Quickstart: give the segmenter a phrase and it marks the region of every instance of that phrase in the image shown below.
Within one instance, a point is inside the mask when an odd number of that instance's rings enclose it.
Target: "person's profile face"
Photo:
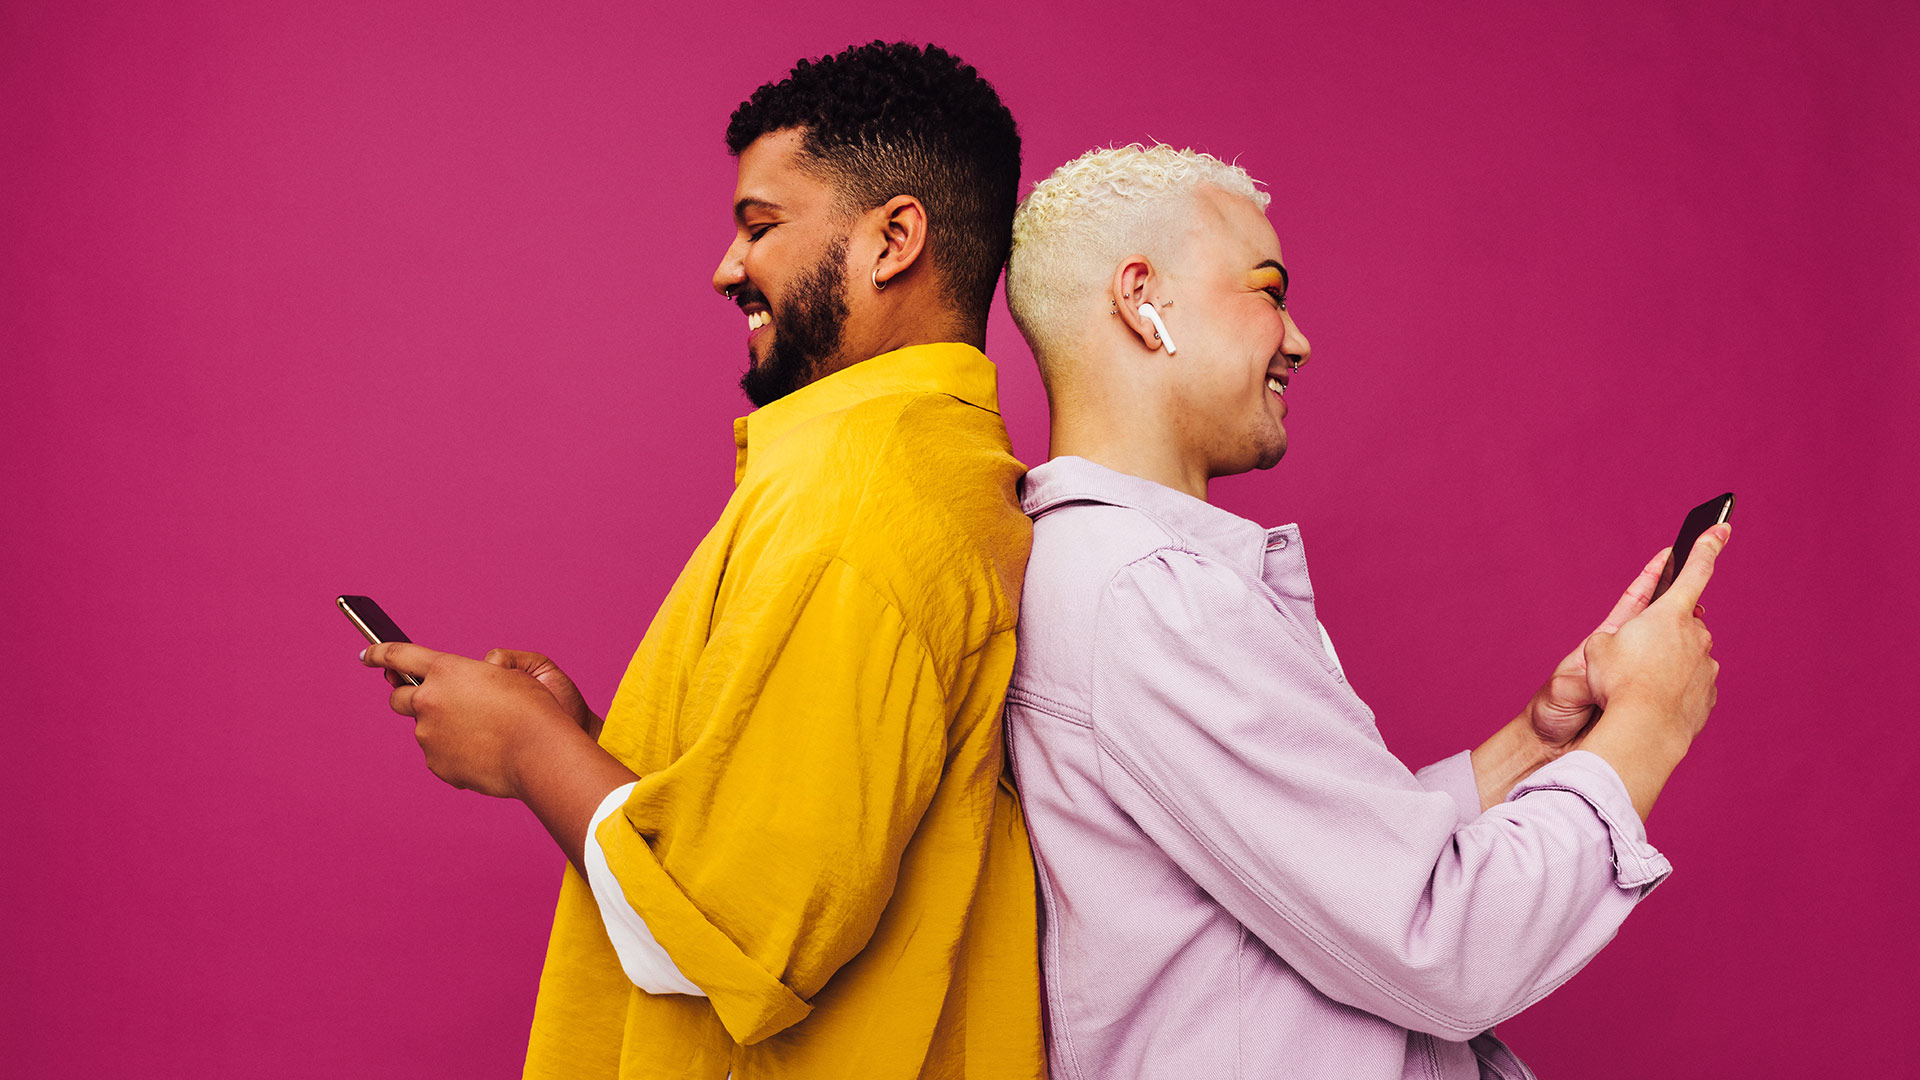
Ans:
[[[1186,435],[1216,477],[1274,466],[1286,451],[1286,398],[1275,386],[1291,380],[1290,360],[1306,361],[1310,346],[1284,306],[1287,279],[1277,234],[1259,207],[1248,200],[1205,185],[1196,193],[1193,223],[1166,293],[1177,305],[1162,313],[1180,350],[1170,363],[1174,391],[1187,418]]]
[[[848,312],[846,259],[848,218],[828,183],[800,164],[801,131],[790,129],[763,135],[740,153],[733,205],[735,235],[714,274],[713,286],[740,306],[747,338],[748,367],[740,383],[753,405],[763,406],[804,386],[825,370],[839,349]]]

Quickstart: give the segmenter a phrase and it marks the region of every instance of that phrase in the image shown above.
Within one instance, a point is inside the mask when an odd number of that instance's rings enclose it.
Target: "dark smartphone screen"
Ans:
[[[1728,519],[1735,502],[1735,495],[1729,491],[1694,508],[1685,519],[1653,595],[1656,600],[1666,592],[1682,569],[1693,547],[1703,533]]]
[[[410,638],[398,628],[397,624],[369,597],[354,595],[342,595],[337,598],[337,603],[341,610],[371,643],[394,642],[410,642]],[[402,677],[414,685],[420,685],[420,680],[403,672]]]

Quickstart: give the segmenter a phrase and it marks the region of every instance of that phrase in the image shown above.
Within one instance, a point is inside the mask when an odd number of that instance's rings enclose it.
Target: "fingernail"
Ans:
[[[359,654],[359,658],[364,664],[369,650],[367,648],[363,648]]]

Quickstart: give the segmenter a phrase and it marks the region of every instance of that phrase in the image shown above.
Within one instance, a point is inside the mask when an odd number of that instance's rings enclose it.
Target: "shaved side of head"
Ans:
[[[1066,390],[1073,380],[1070,365],[1089,326],[1108,314],[1107,285],[1121,259],[1137,253],[1162,266],[1176,266],[1196,212],[1194,193],[1204,184],[1247,199],[1263,210],[1271,199],[1243,169],[1205,153],[1162,145],[1131,145],[1093,150],[1060,167],[1031,191],[1016,210],[1006,286],[1010,312],[1033,351],[1050,394]]]

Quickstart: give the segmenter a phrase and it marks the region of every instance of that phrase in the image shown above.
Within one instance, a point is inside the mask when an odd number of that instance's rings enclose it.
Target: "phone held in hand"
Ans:
[[[1696,507],[1687,515],[1652,596],[1656,600],[1666,592],[1681,571],[1694,545],[1707,530],[1728,520],[1735,501],[1734,493],[1728,492]]]
[[[337,603],[341,611],[372,644],[387,642],[410,642],[410,638],[402,632],[390,617],[370,597],[355,595],[342,595],[337,597]],[[400,676],[412,685],[421,685],[421,680],[403,672]]]

